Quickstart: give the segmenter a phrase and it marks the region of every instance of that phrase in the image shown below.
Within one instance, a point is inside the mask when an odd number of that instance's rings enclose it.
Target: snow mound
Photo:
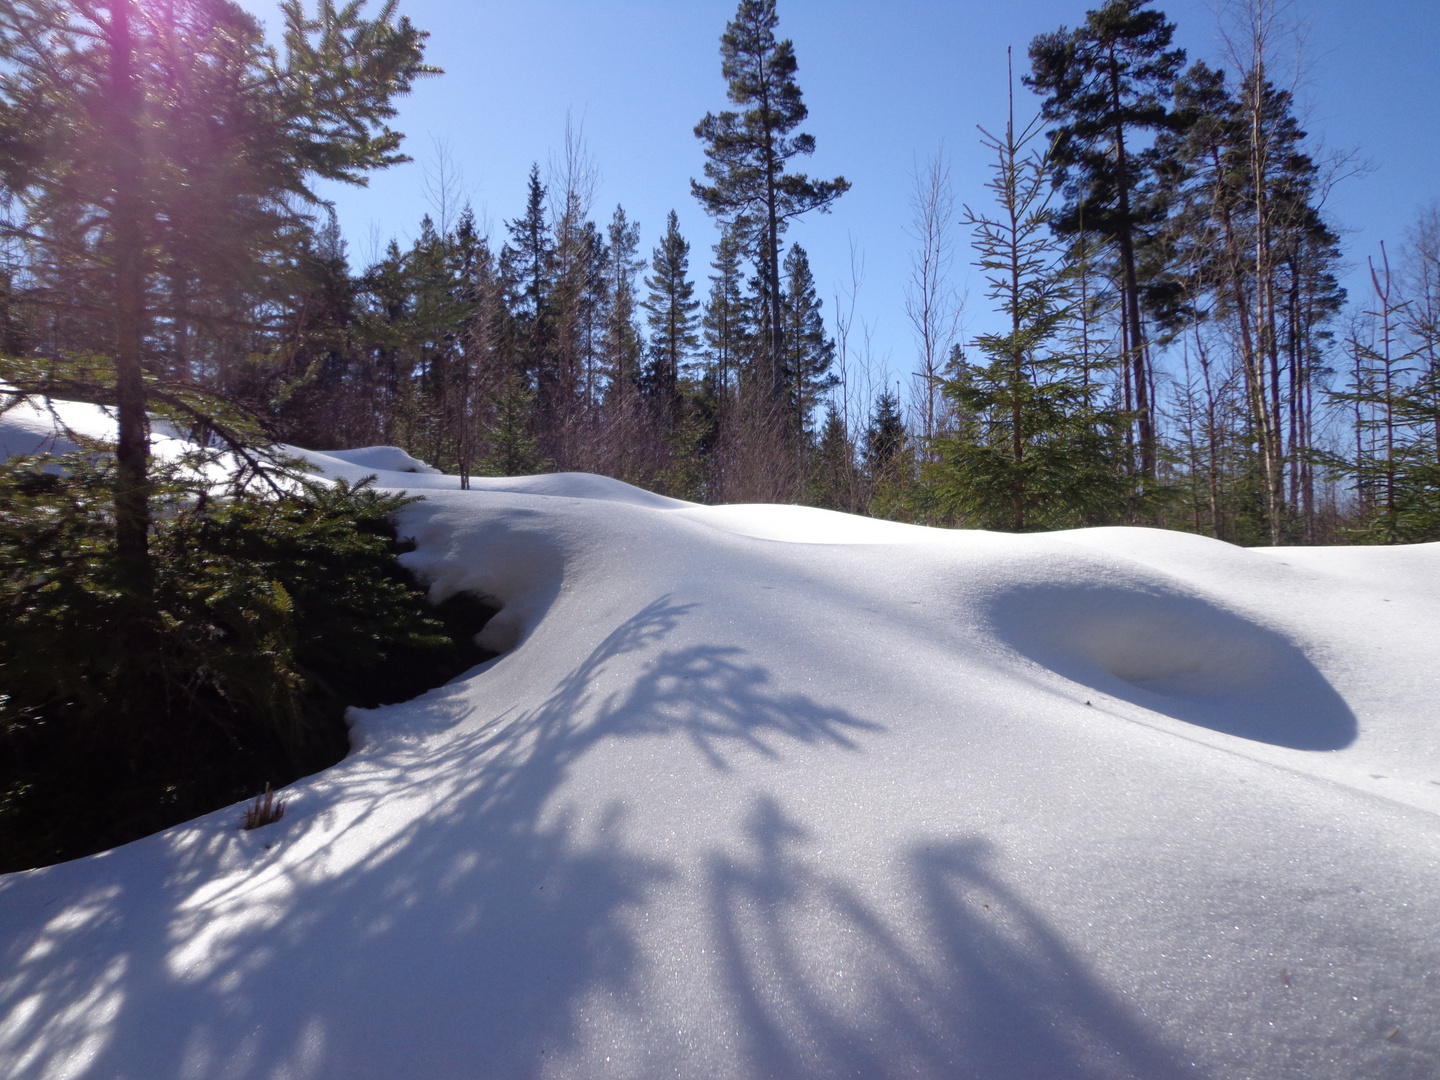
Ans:
[[[317,455],[326,458],[378,472],[387,472],[438,475],[441,471],[430,466],[397,447],[391,446],[371,446],[357,449],[324,451]]]
[[[612,478],[586,473],[567,472],[508,478],[472,477],[470,483],[471,490],[520,493],[554,497],[596,500],[662,509],[690,507],[694,504],[656,494]]]
[[[355,482],[374,474],[382,484],[417,490],[455,490],[460,488],[459,477],[446,475],[395,447],[370,447],[341,451],[316,451],[287,447],[292,453],[307,460],[324,475]],[[604,501],[662,509],[690,507],[694,504],[661,496],[611,478],[585,473],[556,473],[521,477],[469,477],[469,490]]]
[[[7,397],[1,399],[7,405],[0,413],[0,461],[17,456],[68,454],[80,449],[75,437],[113,443],[117,436],[116,421],[112,410],[86,403],[30,397]],[[164,422],[155,423],[152,435],[152,453],[161,458],[173,458],[184,452],[188,445]],[[7,388],[0,384],[0,392]]]
[[[15,1079],[587,1080],[591,1078],[973,1080],[1337,1080],[1440,1077],[1440,668],[1440,547],[1248,551],[1203,538],[1135,528],[1018,536],[914,528],[789,507],[695,507],[580,475],[480,480],[373,469],[384,483],[425,495],[400,521],[417,546],[404,558],[437,599],[461,589],[495,597],[495,659],[410,703],[354,713],[355,749],[340,765],[289,787],[283,821],[243,833],[238,805],[94,858],[0,879],[0,1075]],[[329,457],[331,476],[366,466]]]
[[[687,516],[712,528],[740,536],[786,543],[811,544],[907,544],[925,542],[933,531],[884,520],[862,517],[809,507],[788,505],[736,504],[730,505],[696,507],[688,512]]]

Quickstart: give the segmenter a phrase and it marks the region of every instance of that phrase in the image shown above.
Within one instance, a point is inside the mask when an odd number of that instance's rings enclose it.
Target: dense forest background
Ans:
[[[994,168],[988,191],[954,193],[940,158],[920,170],[913,199],[914,271],[906,311],[919,345],[907,385],[875,384],[862,331],[834,297],[822,300],[804,248],[786,240],[787,225],[844,197],[845,179],[815,180],[795,168],[812,150],[792,44],[780,35],[774,2],[743,0],[721,39],[726,106],[695,126],[707,160],[693,193],[722,229],[712,252],[693,253],[675,219],[648,244],[622,207],[595,206],[596,167],[575,135],[552,166],[515,179],[515,214],[487,232],[438,169],[432,207],[413,241],[390,243],[370,266],[353,265],[337,224],[296,179],[254,181],[255,164],[285,156],[244,141],[244,107],[221,74],[263,44],[251,17],[218,1],[188,4],[145,98],[137,154],[153,156],[159,231],[138,243],[146,332],[137,347],[150,378],[206,387],[251,410],[274,438],[312,448],[394,443],[462,478],[570,469],[601,473],[688,500],[795,502],[930,524],[1021,530],[1132,522],[1191,530],[1239,543],[1400,542],[1440,538],[1440,214],[1432,210],[1390,249],[1348,253],[1323,205],[1350,165],[1317,150],[1298,119],[1293,89],[1271,75],[1284,32],[1264,0],[1245,5],[1222,63],[1189,57],[1172,44],[1175,28],[1152,2],[1113,0],[1036,39],[1015,62],[1011,115],[981,118]],[[5,353],[62,365],[114,352],[106,247],[124,241],[68,212],[62,183],[39,190],[12,154],[2,292]],[[958,258],[981,269],[989,332],[968,336],[945,272]],[[1338,283],[1345,260],[1369,264],[1370,289],[1347,297]],[[368,151],[366,169],[400,160],[398,138]],[[96,121],[75,101],[74,137]],[[321,4],[319,23],[346,15]]]

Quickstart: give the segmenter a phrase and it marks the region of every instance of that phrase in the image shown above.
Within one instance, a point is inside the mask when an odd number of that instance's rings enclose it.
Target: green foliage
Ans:
[[[482,475],[501,476],[522,476],[544,472],[551,464],[543,455],[530,427],[535,392],[528,388],[521,376],[512,374],[495,404],[495,421],[488,433],[488,442],[492,453],[481,462],[479,471]]]
[[[140,602],[122,587],[112,538],[113,456],[97,450],[58,458],[18,458],[0,470],[0,769],[0,871],[43,864],[114,846],[325,767],[345,754],[344,707],[408,699],[484,658],[469,641],[489,611],[460,600],[437,612],[399,566],[391,517],[411,499],[360,485],[320,483],[292,473],[276,478],[279,493],[248,483],[217,495],[190,460],[157,468],[151,548],[155,571],[152,597]]]
[[[865,434],[864,463],[869,489],[868,513],[875,517],[899,521],[931,523],[928,502],[920,488],[916,457],[903,418],[898,393],[886,389],[877,396]]]
[[[52,321],[39,348],[114,351],[117,295],[126,286],[144,291],[143,321],[167,323],[146,342],[147,364],[181,376],[229,377],[251,348],[236,326],[259,327],[272,304],[296,288],[296,258],[311,230],[305,210],[320,203],[309,188],[315,177],[364,185],[366,172],[408,160],[400,151],[401,134],[388,125],[415,79],[437,71],[422,62],[425,34],[396,14],[393,0],[367,19],[364,4],[320,0],[311,15],[298,0],[285,0],[279,46],[268,45],[257,19],[229,0],[80,3],[69,0],[12,0],[0,6],[0,187],[10,204],[3,233],[23,249],[28,270],[25,300],[66,315]],[[113,84],[116,63],[132,72],[122,108]],[[129,229],[139,248],[121,250],[121,229]]]
[[[843,417],[832,402],[827,407],[816,444],[809,460],[808,500],[811,505],[844,512],[853,512],[858,506],[860,493],[859,486],[860,477],[856,461],[856,448],[848,433]]]
[[[677,213],[671,209],[667,219],[666,231],[653,253],[652,265],[654,276],[643,279],[649,294],[642,303],[650,330],[650,361],[645,381],[669,429],[677,425],[680,400],[679,381],[690,356],[699,344],[696,311],[701,304],[693,299],[694,283],[688,279],[689,245],[679,232]]]
[[[1050,232],[1053,154],[1025,150],[1039,130],[1035,121],[1018,132],[1012,115],[1001,137],[985,133],[984,145],[997,155],[988,188],[996,195],[994,215],[978,214],[966,207],[965,219],[972,227],[976,264],[985,274],[988,295],[1008,319],[1008,331],[981,334],[974,343],[988,363],[972,366],[958,354],[941,388],[956,410],[958,425],[954,432],[931,442],[936,457],[925,469],[926,486],[939,509],[967,525],[1016,531],[1106,523],[1120,518],[1130,485],[1122,469],[1121,414],[1096,407],[1101,385],[1091,380],[1091,362],[1079,363],[1064,346],[1065,331],[1084,314],[1072,292],[1076,272]]]
[[[826,211],[851,185],[844,177],[816,181],[802,173],[786,171],[792,158],[814,153],[815,137],[794,131],[809,115],[796,79],[798,65],[791,40],[776,40],[777,18],[775,0],[741,0],[721,39],[722,70],[729,100],[743,110],[707,113],[694,130],[705,145],[707,185],[691,179],[692,193],[710,215],[725,223],[754,260],[760,282],[761,322],[768,354],[770,391],[777,399],[782,395],[783,317],[779,307],[782,285],[779,256],[781,236],[790,221],[812,210]]]
[[[1396,280],[1382,244],[1382,261],[1370,263],[1374,307],[1355,323],[1347,343],[1350,363],[1347,388],[1330,393],[1330,399],[1350,412],[1354,441],[1349,454],[1328,454],[1322,459],[1332,472],[1352,481],[1357,499],[1356,520],[1347,538],[1364,543],[1410,543],[1440,540],[1440,318],[1440,217],[1433,213],[1422,221],[1407,259],[1408,280]]]
[[[781,372],[792,410],[799,419],[803,431],[809,431],[813,414],[823,395],[839,384],[839,377],[832,371],[836,351],[835,344],[826,331],[821,310],[823,302],[819,298],[805,249],[796,243],[787,253],[784,262],[785,282],[779,305],[784,333]]]
[[[1093,391],[1061,372],[1035,377],[1030,369],[1016,379],[1009,355],[1002,355],[987,366],[964,365],[942,388],[964,418],[956,435],[934,441],[939,460],[926,470],[928,485],[939,506],[969,526],[1002,530],[1051,529],[1110,523],[1122,519],[1129,483],[1118,466],[1122,450],[1116,419],[1093,409]]]

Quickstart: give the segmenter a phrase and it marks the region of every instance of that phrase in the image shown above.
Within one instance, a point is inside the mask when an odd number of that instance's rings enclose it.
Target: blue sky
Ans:
[[[447,74],[421,82],[402,104],[398,123],[417,162],[376,175],[367,189],[330,189],[357,265],[381,242],[412,236],[429,205],[422,178],[442,145],[462,175],[464,193],[497,234],[521,211],[528,169],[559,157],[569,117],[599,170],[595,217],[604,222],[618,201],[642,227],[642,249],[648,256],[672,207],[692,248],[692,271],[703,287],[715,230],[689,194],[689,178],[702,175],[703,154],[692,128],[705,112],[726,107],[717,46],[735,0],[401,0],[399,9],[430,34],[427,57]],[[1080,22],[1091,0],[1018,0],[969,3],[928,0],[779,0],[780,34],[794,40],[817,153],[800,167],[816,176],[844,175],[855,185],[830,215],[807,217],[789,235],[808,249],[829,315],[851,280],[851,250],[865,261],[856,314],[869,327],[874,364],[902,377],[913,368],[913,338],[904,314],[904,286],[910,272],[911,176],[942,143],[950,155],[956,201],[982,205],[987,164],[975,127],[1004,125],[1006,45],[1015,47],[1017,77],[1033,35]],[[1326,209],[1345,234],[1352,294],[1364,287],[1364,262],[1382,240],[1398,245],[1421,209],[1440,198],[1440,4],[1432,0],[1297,0],[1288,13],[1303,25],[1305,68],[1299,90],[1308,129],[1327,149],[1354,152],[1370,169],[1338,183]],[[1191,57],[1223,61],[1214,0],[1160,0]],[[986,300],[962,249],[953,270],[973,329],[987,324]],[[263,20],[274,23],[275,0],[243,0]],[[1021,88],[1016,113],[1032,112],[1037,102]]]

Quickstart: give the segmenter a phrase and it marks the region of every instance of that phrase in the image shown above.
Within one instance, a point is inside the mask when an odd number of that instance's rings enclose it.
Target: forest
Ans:
[[[1440,537],[1436,463],[1440,439],[1440,220],[1432,209],[1393,252],[1348,253],[1322,206],[1344,163],[1313,156],[1292,95],[1266,68],[1280,31],[1264,2],[1238,32],[1233,70],[1189,58],[1171,43],[1176,27],[1150,2],[1115,0],[1034,41],[1017,63],[1010,115],[982,124],[994,165],[988,189],[958,201],[938,175],[916,177],[916,275],[906,308],[918,342],[914,393],[839,386],[851,329],[825,308],[804,248],[785,241],[786,226],[843,198],[848,181],[813,179],[795,167],[812,151],[793,44],[780,36],[775,2],[742,2],[720,41],[728,108],[699,119],[705,174],[690,186],[722,237],[703,260],[671,222],[649,251],[622,206],[597,214],[592,165],[574,142],[546,176],[533,167],[514,217],[486,236],[468,205],[441,204],[410,242],[391,241],[373,266],[352,267],[338,223],[307,191],[307,173],[353,181],[402,158],[398,132],[342,161],[332,146],[310,161],[283,144],[260,146],[243,123],[195,124],[197,116],[236,119],[251,107],[244,81],[270,63],[254,20],[225,3],[174,3],[168,38],[138,19],[135,61],[150,140],[141,148],[158,226],[142,243],[75,225],[88,212],[71,163],[13,161],[5,186],[10,211],[3,297],[6,353],[58,363],[113,353],[107,244],[133,246],[144,327],[134,347],[150,377],[209,389],[254,415],[270,438],[314,449],[394,443],[459,477],[587,470],[697,502],[793,502],[938,525],[1022,530],[1133,522],[1194,531],[1243,544],[1415,541]],[[951,225],[966,230],[988,307],[1005,328],[961,341],[953,301],[937,289],[935,244]],[[1369,292],[1348,298],[1337,281],[1344,258],[1370,264]],[[43,89],[10,79],[8,125],[40,122],[22,103]],[[79,154],[96,116],[46,117]],[[354,6],[321,6],[315,26],[359,21]],[[25,25],[12,14],[11,55]],[[425,36],[406,25],[417,57]],[[335,119],[291,117],[319,129]],[[372,25],[393,24],[393,4]]]
[[[1267,67],[1279,33],[1266,0],[1248,5],[1227,67],[1175,47],[1175,27],[1150,0],[1108,0],[1013,56],[1009,114],[981,124],[992,167],[986,190],[958,199],[937,164],[918,171],[914,200],[915,272],[904,311],[918,342],[910,394],[855,378],[865,359],[852,320],[825,305],[805,248],[786,237],[798,219],[825,215],[852,185],[799,170],[813,151],[794,44],[782,36],[775,0],[742,0],[721,36],[717,107],[674,136],[704,151],[691,191],[721,236],[708,256],[692,251],[673,212],[653,247],[623,209],[596,207],[593,165],[571,137],[558,164],[516,179],[517,212],[492,231],[446,189],[412,241],[391,240],[370,265],[357,266],[317,182],[353,183],[408,159],[392,120],[415,81],[444,74],[424,61],[426,34],[388,3],[285,0],[276,36],[231,0],[4,0],[0,15],[0,409],[51,396],[113,407],[118,438],[60,462],[11,459],[0,476],[4,581],[0,716],[12,766],[0,795],[0,822],[64,818],[43,802],[83,733],[96,767],[91,807],[138,799],[111,831],[122,839],[320,767],[344,753],[343,697],[396,655],[437,683],[477,660],[464,642],[491,612],[482,601],[437,613],[393,562],[401,497],[307,479],[283,450],[395,445],[458,478],[590,471],[695,503],[796,503],[927,525],[1021,532],[1124,523],[1189,531],[1244,545],[1413,542],[1440,539],[1440,211],[1431,208],[1396,246],[1367,255],[1369,292],[1347,297],[1338,280],[1347,253],[1323,203],[1346,163],[1315,152],[1289,89]],[[995,328],[967,337],[939,272],[952,228],[964,234]],[[177,465],[151,457],[151,424],[189,433],[199,457]],[[36,839],[16,865],[82,849],[93,839]],[[365,685],[365,701],[401,700],[420,685]],[[319,572],[349,586],[325,597],[312,586]],[[226,461],[222,491],[204,471]]]

